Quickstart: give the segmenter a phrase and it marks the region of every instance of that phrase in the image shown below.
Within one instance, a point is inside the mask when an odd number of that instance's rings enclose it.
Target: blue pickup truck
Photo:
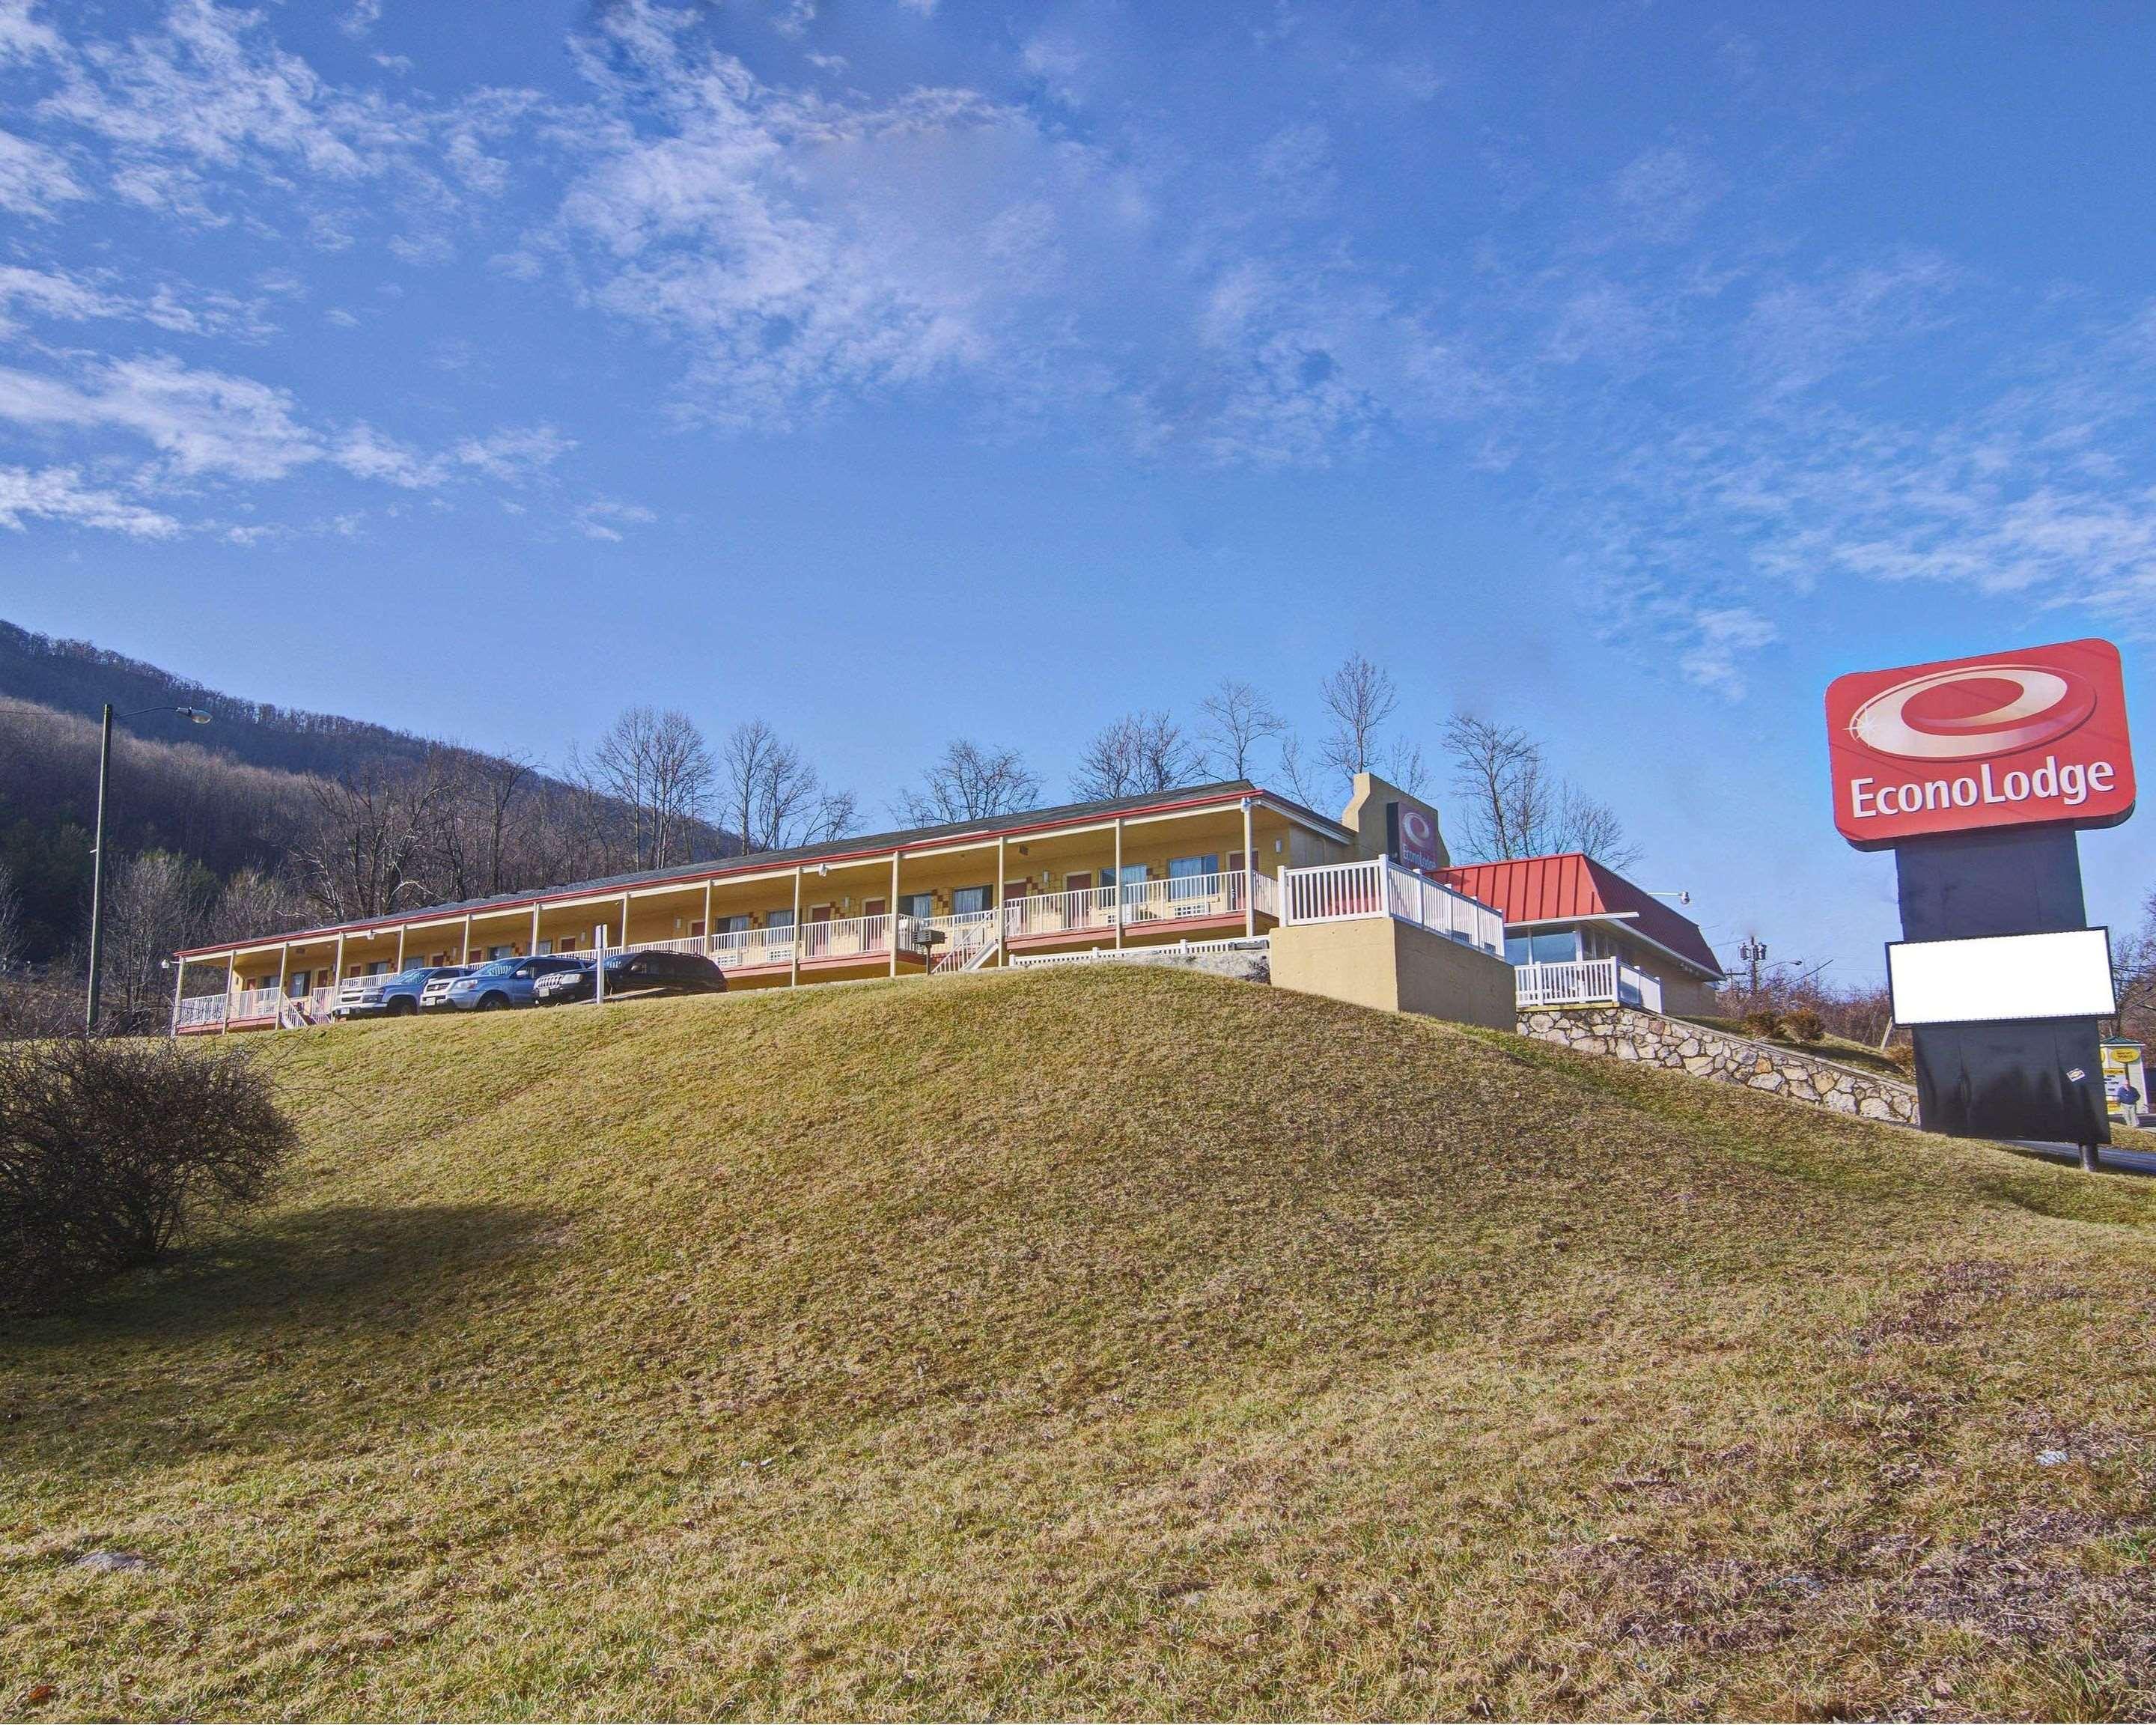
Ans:
[[[436,978],[454,978],[467,973],[467,967],[421,967],[396,972],[346,978],[340,987],[337,999],[331,1009],[332,1018],[347,1019],[415,1014],[419,1009],[421,995],[427,984]]]
[[[427,989],[424,1005],[429,1009],[487,1010],[531,1006],[534,1003],[534,988],[538,978],[558,971],[582,969],[587,960],[560,955],[502,959],[488,963],[449,983],[446,989]]]

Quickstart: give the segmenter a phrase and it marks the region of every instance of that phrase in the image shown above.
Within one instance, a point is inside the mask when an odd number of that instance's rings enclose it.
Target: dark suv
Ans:
[[[725,992],[726,985],[723,972],[708,957],[692,953],[654,950],[613,954],[605,958],[605,998],[611,999]],[[592,1000],[595,989],[595,966],[585,963],[578,970],[560,972],[541,979],[534,988],[535,1004],[547,1005]]]
[[[585,961],[569,956],[537,956],[493,961],[452,982],[439,1004],[457,1010],[490,1010],[531,1005],[537,981],[549,974],[581,968]],[[431,997],[427,1004],[436,1004]]]

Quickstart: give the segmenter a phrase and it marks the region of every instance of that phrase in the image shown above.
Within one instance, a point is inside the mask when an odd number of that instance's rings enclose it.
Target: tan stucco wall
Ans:
[[[1406,1011],[1502,1029],[1512,1029],[1517,1022],[1513,970],[1501,959],[1419,928],[1383,916],[1281,927],[1272,932],[1272,979],[1276,986],[1389,1011]]]

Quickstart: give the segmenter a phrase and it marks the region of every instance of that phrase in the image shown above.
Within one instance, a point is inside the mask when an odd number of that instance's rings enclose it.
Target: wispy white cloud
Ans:
[[[658,518],[654,511],[639,505],[607,499],[597,499],[583,504],[574,513],[572,519],[577,531],[585,537],[602,542],[618,542],[624,539],[623,527],[650,523]]]
[[[0,129],[0,208],[18,216],[49,217],[59,205],[85,198],[87,194],[60,154],[44,146]]]
[[[181,524],[171,516],[131,501],[108,490],[83,485],[78,470],[64,466],[36,470],[0,465],[0,527],[20,531],[31,519],[118,532],[136,538],[168,538],[182,531]]]
[[[180,476],[218,475],[247,480],[276,480],[321,456],[320,440],[295,418],[295,405],[288,393],[245,377],[187,367],[169,355],[97,363],[77,382],[12,368],[0,368],[0,417],[33,429],[116,430],[133,434],[152,444]]]

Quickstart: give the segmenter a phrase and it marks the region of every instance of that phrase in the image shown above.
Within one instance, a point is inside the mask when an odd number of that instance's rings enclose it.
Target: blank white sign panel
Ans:
[[[1895,1021],[1904,1025],[2016,1019],[2105,1017],[2116,1011],[2107,930],[2092,928],[2058,932],[1888,944],[1887,959]]]

